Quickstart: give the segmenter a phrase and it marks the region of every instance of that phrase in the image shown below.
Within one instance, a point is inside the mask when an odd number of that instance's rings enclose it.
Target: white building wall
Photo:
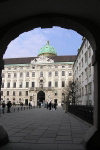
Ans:
[[[92,58],[93,52],[92,48],[89,43],[89,40],[88,42],[85,38],[83,41],[83,43],[81,47],[77,56],[77,58],[74,64],[73,70],[74,74],[74,82],[75,80],[78,85],[78,92],[76,92],[77,97],[76,99],[78,100],[78,104],[87,105],[91,104],[92,106],[94,103],[94,79],[93,81],[94,75],[94,70],[92,64]],[[89,83],[91,83],[92,84],[91,89],[91,94],[89,91]],[[85,63],[85,55],[87,52],[87,60]],[[82,58],[83,60],[83,67],[82,64]],[[89,51],[91,51],[91,56],[89,52]],[[82,88],[84,88],[84,89],[82,93]],[[79,95],[79,91],[81,90],[81,92]],[[86,90],[86,85],[87,87],[87,93]],[[87,75],[86,72],[86,68],[87,70]],[[91,72],[89,69],[91,68]],[[91,63],[91,67],[90,66]],[[82,75],[83,73],[83,77]]]

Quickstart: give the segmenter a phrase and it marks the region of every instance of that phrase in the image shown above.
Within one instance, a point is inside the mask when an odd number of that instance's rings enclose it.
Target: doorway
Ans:
[[[37,94],[37,106],[40,102],[42,105],[45,100],[45,93],[43,91],[39,91]]]

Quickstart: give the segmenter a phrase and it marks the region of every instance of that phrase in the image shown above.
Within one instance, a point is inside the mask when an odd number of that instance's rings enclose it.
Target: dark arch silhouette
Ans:
[[[99,59],[100,54],[99,49],[100,51],[100,42],[99,38],[100,34],[100,29],[98,25],[91,19],[85,19],[85,17],[80,17],[82,18],[76,17],[74,17],[65,15],[60,15],[61,11],[59,14],[44,14],[30,17],[26,18],[26,17],[20,20],[15,21],[7,24],[5,24],[1,30],[1,34],[0,38],[1,44],[0,57],[1,69],[2,70],[4,65],[3,62],[2,57],[6,50],[9,43],[14,39],[20,35],[21,33],[29,31],[37,27],[46,28],[50,28],[53,26],[59,26],[63,28],[70,29],[77,31],[80,34],[86,37],[89,41],[94,51],[95,50],[96,50],[93,57],[94,70],[95,74],[94,80],[95,98],[95,102],[94,119],[94,128],[93,132],[90,137],[95,133],[94,136],[96,138],[100,132],[100,116],[99,118],[100,110],[99,108],[100,104],[99,100],[100,94],[99,90],[100,88],[100,84],[98,84],[99,80],[98,76],[100,75],[100,71],[99,73],[100,67],[100,63]],[[93,142],[91,142],[92,138],[91,137],[90,143],[88,143],[92,149],[93,146],[91,146]],[[96,145],[94,142],[94,146],[97,147]],[[87,138],[87,142],[88,140],[90,138]],[[1,70],[0,72],[1,75]],[[72,15],[74,16],[74,14]],[[0,82],[1,84],[1,80]],[[97,129],[97,133],[96,131]],[[92,132],[92,129],[91,130]]]
[[[39,91],[37,94],[37,103],[38,101],[37,105],[39,103],[43,103],[43,102],[45,99],[45,93],[43,91]]]

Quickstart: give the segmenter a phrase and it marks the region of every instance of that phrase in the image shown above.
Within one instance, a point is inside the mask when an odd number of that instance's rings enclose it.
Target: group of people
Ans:
[[[55,111],[57,108],[57,102],[52,103],[52,101],[47,102],[49,101],[47,101],[45,104],[45,107],[50,110],[54,109]]]
[[[10,113],[10,109],[12,105],[11,101],[8,101],[7,104],[7,113]],[[4,115],[5,111],[6,105],[4,100],[2,103],[2,112]]]

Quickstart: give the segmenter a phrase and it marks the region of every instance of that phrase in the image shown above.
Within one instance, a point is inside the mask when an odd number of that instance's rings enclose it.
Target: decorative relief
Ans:
[[[34,60],[31,61],[31,65],[32,64],[45,63],[53,63],[55,61],[45,56],[39,56],[39,57],[34,59]]]

